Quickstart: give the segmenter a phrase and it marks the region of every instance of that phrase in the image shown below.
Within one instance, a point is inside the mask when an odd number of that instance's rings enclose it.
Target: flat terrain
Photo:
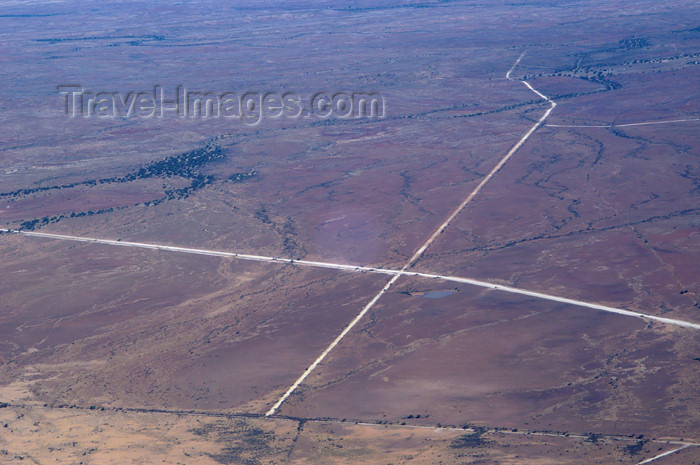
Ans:
[[[241,3],[19,2],[0,5],[0,333],[0,463],[341,464],[700,465],[700,330],[682,323],[700,324],[700,86],[700,7],[692,2],[463,2]],[[69,118],[64,113],[61,85],[79,85],[89,91],[125,93],[182,87],[203,92],[295,92],[307,99],[317,92],[379,92],[387,104],[384,118],[263,118],[257,126],[226,118]],[[11,231],[38,232],[264,256],[263,261],[31,236]],[[489,283],[646,314],[638,317],[488,288]],[[399,270],[474,279],[487,286],[402,274]],[[299,260],[368,267],[362,271],[319,267]]]
[[[694,147],[698,147],[697,123],[690,122],[683,124],[624,127],[619,129],[546,127],[533,136],[533,140],[491,182],[471,206],[468,214],[458,217],[453,224],[436,242],[416,268],[422,271],[439,270],[443,273],[495,281],[514,286],[694,321],[699,321],[697,289],[700,285],[697,271],[700,215],[697,199],[697,174],[700,168]],[[625,75],[618,78],[624,89],[655,96],[646,89],[664,88],[668,81],[684,80],[683,74],[673,73],[669,76],[651,75],[642,82]],[[601,123],[588,116],[580,116],[570,101],[558,105],[550,121]],[[606,120],[610,123],[662,119],[668,115],[667,109],[659,115],[641,110],[635,116],[617,115]],[[587,98],[589,103],[603,109],[610,105],[603,95]],[[679,96],[670,103],[681,107],[688,102]],[[540,85],[535,78],[534,85],[552,95],[547,83]]]
[[[675,444],[659,445],[633,439],[611,439],[593,436],[579,437],[561,437],[524,435],[508,431],[492,432],[477,430],[419,429],[398,425],[359,425],[325,422],[303,422],[282,419],[267,420],[239,417],[210,418],[205,416],[94,410],[29,408],[25,409],[1,409],[0,420],[9,424],[0,441],[0,463],[13,463],[32,459],[40,463],[95,463],[106,464],[135,463],[214,464],[221,463],[299,464],[318,463],[330,464],[419,463],[488,463],[548,465],[627,463],[631,447],[638,459],[649,458],[678,448]],[[668,465],[693,463],[687,451],[661,463]],[[12,452],[2,448],[12,444]]]

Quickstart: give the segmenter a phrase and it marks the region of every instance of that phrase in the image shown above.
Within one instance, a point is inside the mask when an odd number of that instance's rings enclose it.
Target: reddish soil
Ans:
[[[248,409],[260,412],[257,400],[278,397],[333,339],[385,280],[383,276],[339,273],[221,259],[63,242],[29,241],[14,237],[5,239],[2,288],[3,302],[3,379],[32,380],[33,389],[40,400],[54,404],[86,404],[97,402],[107,405],[147,407]],[[41,266],[50,258],[53,268]]]
[[[641,320],[506,294],[498,291],[480,291],[470,287],[454,287],[458,292],[438,300],[405,294],[432,289],[433,281],[405,279],[377,306],[365,323],[343,342],[281,410],[292,416],[330,416],[338,418],[365,418],[371,416],[412,424],[483,425],[575,432],[600,431],[633,434],[686,436],[699,428],[697,408],[685,402],[697,381],[697,360],[693,359],[699,339],[694,331],[647,324]]]
[[[401,267],[547,109],[548,104],[518,81],[524,79],[558,103],[547,124],[603,125],[698,117],[699,6],[690,1],[494,2],[353,2],[347,5],[300,2],[135,3],[112,0],[105,2],[13,3],[0,6],[0,69],[0,227],[375,266]],[[116,463],[141,463],[154,430],[167,463],[194,463],[182,453],[190,449],[200,463],[387,463],[636,464],[670,446],[647,438],[679,438],[698,441],[698,331],[461,285],[402,277],[282,407],[280,413],[300,418],[272,420],[210,417],[222,413],[261,415],[279,398],[390,278],[384,275],[358,274],[1,234],[0,243],[0,402],[13,401],[2,414],[12,434],[0,436],[0,459],[38,461],[75,460],[99,445],[80,439],[102,421]],[[700,323],[699,121],[666,125],[602,128],[540,127],[414,265],[415,270],[468,277]],[[56,86],[77,84],[92,92],[140,92],[156,86],[216,92],[295,92],[307,99],[317,92],[380,92],[387,102],[385,119],[264,119],[257,127],[226,119],[66,118]],[[526,433],[506,440],[490,429],[487,443],[467,447],[461,431],[397,429],[402,424],[431,427],[441,424],[505,427]],[[89,407],[139,407],[145,419],[107,420]],[[658,460],[659,465],[697,462],[698,447]],[[178,442],[158,427],[155,409],[165,409]],[[532,429],[584,433],[584,437],[528,436]],[[394,423],[378,434],[374,425],[337,425],[341,419]],[[524,51],[509,80],[504,75]],[[439,299],[430,291],[454,291]]]

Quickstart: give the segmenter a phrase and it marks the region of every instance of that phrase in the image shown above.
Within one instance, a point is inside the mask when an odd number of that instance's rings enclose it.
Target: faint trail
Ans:
[[[643,461],[638,463],[637,465],[642,465],[650,463],[666,456],[668,456],[675,453],[695,445],[693,444],[685,444],[685,445],[681,447],[661,454],[652,458]]]
[[[700,118],[694,118],[690,119],[681,119],[673,120],[657,121],[647,122],[635,123],[619,124],[613,126],[615,127],[627,127],[644,125],[648,125],[663,124],[683,122],[692,121],[696,121],[700,120]]]
[[[597,125],[571,125],[551,124],[547,124],[546,127],[561,128],[616,128],[639,126],[648,125],[667,124],[683,122],[700,121],[700,118],[690,118],[688,119],[662,120],[658,121],[653,121],[633,123],[619,124]]]
[[[614,126],[610,125],[563,125],[551,124],[547,124],[546,127],[559,128],[611,128]]]
[[[524,56],[526,52],[524,50],[514,63],[511,68],[507,71],[506,75],[506,79],[511,80],[512,80],[510,76],[511,74],[520,62]]]

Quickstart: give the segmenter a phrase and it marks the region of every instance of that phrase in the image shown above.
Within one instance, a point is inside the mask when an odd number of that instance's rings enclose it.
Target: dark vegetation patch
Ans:
[[[485,428],[479,428],[477,427],[473,433],[465,434],[453,440],[449,447],[457,449],[460,448],[473,448],[488,445],[491,441],[484,439],[482,436],[486,430]]]
[[[627,454],[631,456],[635,456],[641,453],[646,445],[650,441],[647,439],[641,439],[635,443],[625,446],[623,450]]]
[[[117,208],[112,207],[103,209],[78,212],[79,213],[73,212],[69,215],[65,215],[63,214],[50,217],[46,216],[40,219],[35,219],[22,222],[19,228],[20,230],[31,231],[50,224],[57,223],[63,219],[70,217],[71,218],[75,218],[113,212],[113,211],[128,208],[128,206],[115,207]]]
[[[212,162],[222,160],[226,157],[220,147],[208,142],[204,147],[148,164],[136,171],[123,176],[90,180],[61,185],[26,188],[8,192],[0,193],[0,197],[13,197],[41,192],[66,189],[83,186],[93,187],[99,184],[119,184],[157,177],[164,178],[179,177],[192,180],[201,179],[202,175],[200,170]]]
[[[51,13],[49,14],[4,14],[0,15],[0,18],[31,18],[48,17],[59,16],[63,14],[64,13]]]
[[[211,143],[207,143],[204,147],[148,164],[134,173],[130,173],[122,178],[112,178],[104,181],[120,182],[131,181],[139,179],[146,179],[154,177],[170,177],[177,176],[185,178],[195,178],[201,176],[200,169],[212,162],[221,160],[226,157],[220,147]]]
[[[307,252],[305,248],[297,242],[298,230],[292,216],[271,218],[265,206],[261,206],[254,214],[254,218],[266,225],[279,234],[283,239],[284,252],[288,256],[292,258],[300,259],[305,256]]]
[[[621,84],[609,78],[609,73],[606,77],[602,72],[598,72],[598,73],[587,76],[582,77],[582,79],[595,83],[604,85],[608,90],[617,90],[623,87]]]
[[[649,46],[650,44],[647,38],[641,37],[637,37],[633,38],[628,38],[620,40],[619,43],[620,47],[626,50],[634,50],[644,48]]]
[[[244,421],[239,420],[232,424],[223,421],[206,425],[192,430],[194,434],[208,438],[223,444],[221,451],[207,454],[213,459],[222,464],[251,465],[259,465],[263,458],[271,456],[276,452],[276,435],[271,431],[267,431],[251,425]]]
[[[177,178],[189,181],[189,185],[178,188],[164,189],[164,197],[143,203],[147,207],[157,205],[167,200],[174,200],[183,199],[213,183],[217,179],[212,175],[205,174],[201,171],[208,165],[225,159],[226,155],[220,147],[213,142],[209,142],[202,147],[157,161],[149,163],[137,170],[122,176],[117,176],[109,178],[95,179],[67,184],[26,188],[8,192],[0,193],[0,197],[18,197],[46,191],[68,189],[84,186],[89,187],[100,185],[122,184],[154,178],[168,179]],[[129,207],[122,206],[64,214],[25,221],[20,225],[19,230],[34,230],[50,224],[58,222],[65,218],[73,218],[105,213]],[[253,169],[249,171],[236,173],[228,177],[227,181],[238,183],[256,176],[257,172]]]
[[[39,42],[53,44],[65,42],[87,41],[104,40],[124,40],[129,39],[162,41],[166,37],[159,35],[126,35],[122,36],[92,36],[69,38],[50,38],[34,39],[34,41]]]
[[[230,181],[235,183],[242,182],[249,178],[255,177],[257,173],[255,169],[253,169],[247,172],[238,172],[233,174],[227,178]]]

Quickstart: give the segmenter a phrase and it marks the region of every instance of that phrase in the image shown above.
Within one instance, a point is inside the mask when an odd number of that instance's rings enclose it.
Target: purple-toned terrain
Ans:
[[[700,5],[691,1],[354,2],[7,1],[0,9],[0,464],[337,464],[700,465]]]

